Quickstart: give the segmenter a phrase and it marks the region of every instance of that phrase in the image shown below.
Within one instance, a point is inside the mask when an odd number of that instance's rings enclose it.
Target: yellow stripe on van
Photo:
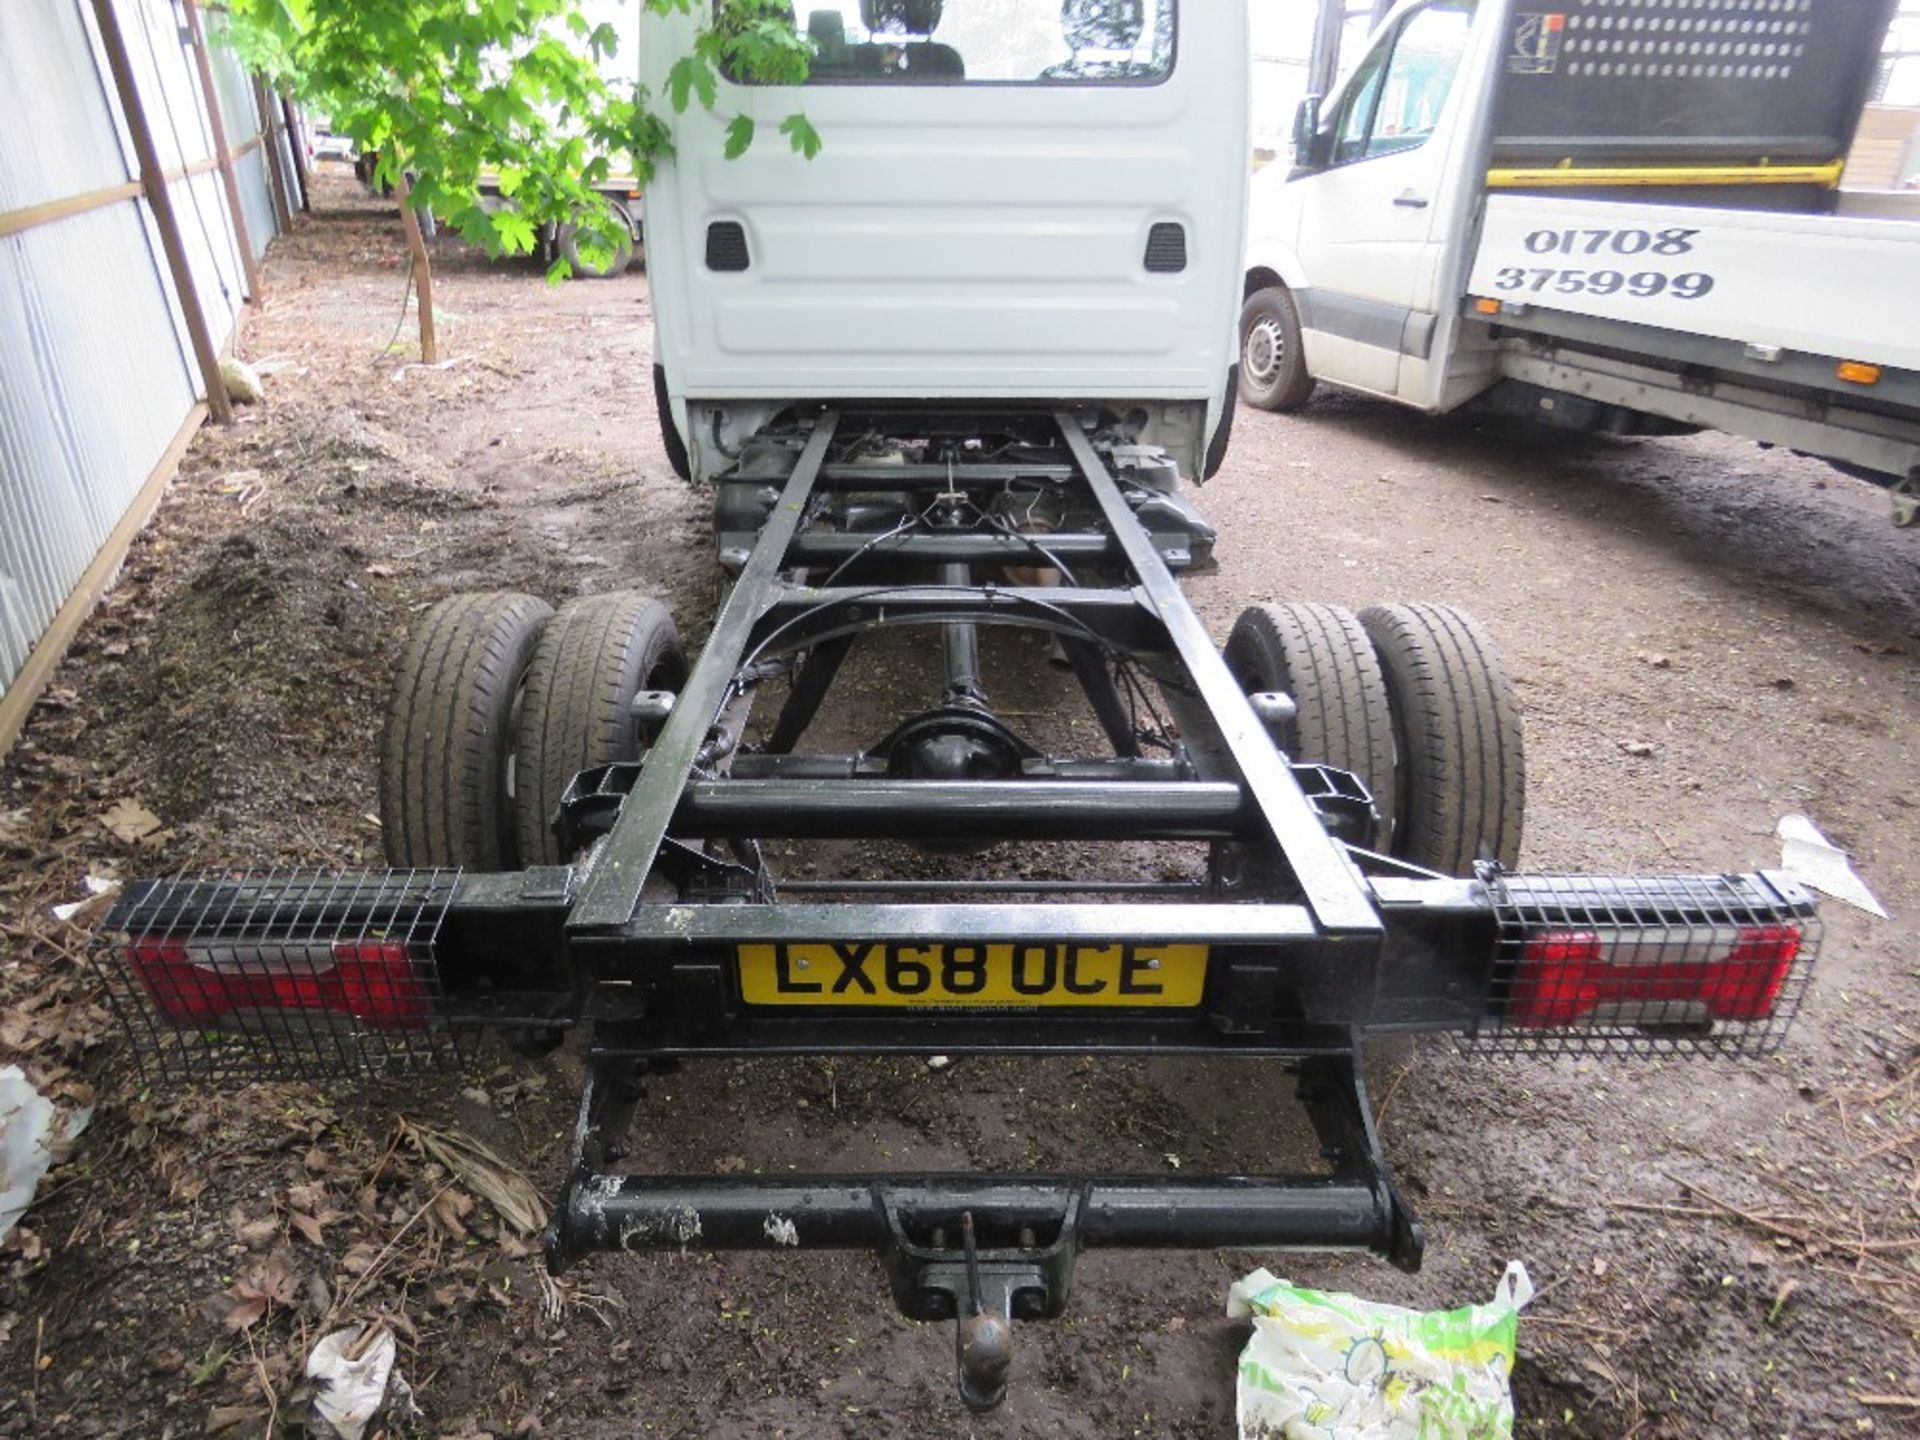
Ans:
[[[1837,160],[1821,165],[1690,166],[1673,167],[1590,167],[1563,166],[1489,169],[1485,184],[1489,189],[1536,188],[1679,186],[1782,184],[1810,184],[1837,189],[1845,162]]]

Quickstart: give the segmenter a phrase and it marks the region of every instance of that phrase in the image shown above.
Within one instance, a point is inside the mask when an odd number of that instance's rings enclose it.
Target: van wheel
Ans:
[[[493,871],[511,868],[515,860],[510,805],[510,765],[516,704],[538,640],[553,611],[543,600],[511,591],[453,595],[432,606],[415,626],[395,673],[382,745],[379,784],[379,811],[388,862],[399,867],[457,867]]]
[[[514,805],[520,860],[526,866],[564,863],[552,823],[568,784],[581,769],[639,758],[640,731],[632,712],[633,697],[642,690],[680,691],[688,674],[687,660],[670,613],[661,602],[636,592],[614,592],[573,601],[559,611],[542,635],[529,670],[517,734]]]
[[[1325,764],[1354,773],[1373,795],[1381,818],[1372,846],[1385,851],[1391,843],[1397,789],[1395,740],[1386,684],[1375,648],[1354,614],[1341,606],[1295,603],[1251,605],[1238,618],[1222,651],[1229,669],[1245,692],[1276,691],[1290,695],[1298,713],[1280,740],[1292,760]]]
[[[691,479],[690,457],[686,442],[674,422],[664,366],[656,362],[653,367],[653,384],[656,415],[664,450],[673,473],[683,481]]]
[[[1261,289],[1245,300],[1240,319],[1241,357],[1239,372],[1239,396],[1245,403],[1257,408],[1277,412],[1294,410],[1304,404],[1315,390],[1315,380],[1306,370],[1298,310],[1284,286]]]
[[[1395,855],[1429,869],[1464,877],[1483,856],[1510,868],[1517,863],[1523,828],[1525,783],[1522,725],[1514,686],[1490,638],[1469,613],[1443,604],[1372,606],[1358,616],[1381,661],[1393,713],[1400,764]]]
[[[558,237],[559,254],[569,263],[575,274],[583,278],[600,279],[614,278],[624,273],[634,259],[635,249],[630,229],[625,228],[623,220],[623,228],[610,259],[605,262],[596,264],[584,256],[578,246],[578,227],[571,225],[561,227]]]

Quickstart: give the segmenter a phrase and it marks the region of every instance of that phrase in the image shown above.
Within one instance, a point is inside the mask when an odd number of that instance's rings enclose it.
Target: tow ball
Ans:
[[[952,1230],[941,1224],[928,1232],[911,1221],[911,1198],[881,1197],[891,1236],[882,1254],[900,1311],[914,1319],[954,1321],[957,1393],[965,1404],[978,1413],[996,1408],[1006,1396],[1014,1355],[1014,1321],[1057,1317],[1064,1311],[1080,1241],[1081,1194],[1073,1193],[1045,1237],[1035,1225],[1022,1224],[1005,1247],[982,1248],[974,1211],[964,1209],[957,1218],[959,1249],[952,1248]],[[915,1228],[927,1236],[924,1244],[910,1237]]]
[[[970,1408],[981,1412],[995,1407],[1004,1399],[1013,1353],[1011,1314],[1012,1287],[1000,1283],[993,1288],[998,1308],[989,1308],[982,1286],[972,1212],[966,1212],[961,1219],[968,1288],[967,1313],[956,1323],[956,1354],[958,1393]]]

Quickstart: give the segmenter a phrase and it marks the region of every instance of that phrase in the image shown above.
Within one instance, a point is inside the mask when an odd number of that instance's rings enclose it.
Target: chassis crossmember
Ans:
[[[1300,696],[1244,690],[1176,584],[1174,570],[1206,562],[1214,534],[1178,495],[1163,461],[1109,414],[965,410],[787,413],[751,439],[716,494],[716,546],[736,579],[679,691],[632,696],[641,758],[582,766],[550,820],[569,863],[490,873],[415,868],[354,876],[283,872],[147,882],[128,887],[100,948],[111,991],[150,1068],[193,1080],[397,1069],[456,1057],[480,1027],[537,1052],[576,1032],[587,1071],[570,1166],[547,1241],[555,1271],[604,1249],[845,1247],[878,1251],[904,1314],[955,1321],[960,1394],[983,1408],[1005,1393],[1013,1320],[1056,1316],[1066,1304],[1076,1255],[1089,1246],[1356,1247],[1417,1268],[1424,1234],[1386,1169],[1366,1094],[1362,1036],[1395,1031],[1452,1032],[1472,1049],[1753,1052],[1779,1042],[1817,948],[1808,896],[1778,874],[1659,877],[1524,875],[1484,861],[1468,876],[1440,875],[1377,848],[1383,807],[1352,772],[1283,745]],[[1152,1176],[939,1173],[716,1177],[652,1173],[627,1148],[648,1073],[692,1058],[780,1054],[1092,1054],[1230,1056],[1288,1067],[1326,1165],[1316,1173]],[[945,680],[939,700],[854,754],[799,749],[855,641],[902,626],[939,635]],[[1040,631],[1075,680],[1103,742],[1094,755],[1051,755],[994,713],[983,676],[983,630]],[[1132,869],[1047,879],[905,878],[860,871],[861,841],[955,845],[1009,839],[1134,848]],[[784,878],[763,847],[791,839],[839,847],[856,859],[828,878]],[[1192,858],[1187,868],[1137,863],[1141,841]],[[778,713],[750,727],[756,693],[784,689]]]

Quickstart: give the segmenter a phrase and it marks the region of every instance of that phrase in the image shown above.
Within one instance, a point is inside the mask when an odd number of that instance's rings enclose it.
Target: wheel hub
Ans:
[[[1262,318],[1250,328],[1245,342],[1243,361],[1251,377],[1260,384],[1270,381],[1280,369],[1284,356],[1284,335],[1278,322],[1271,318]]]

